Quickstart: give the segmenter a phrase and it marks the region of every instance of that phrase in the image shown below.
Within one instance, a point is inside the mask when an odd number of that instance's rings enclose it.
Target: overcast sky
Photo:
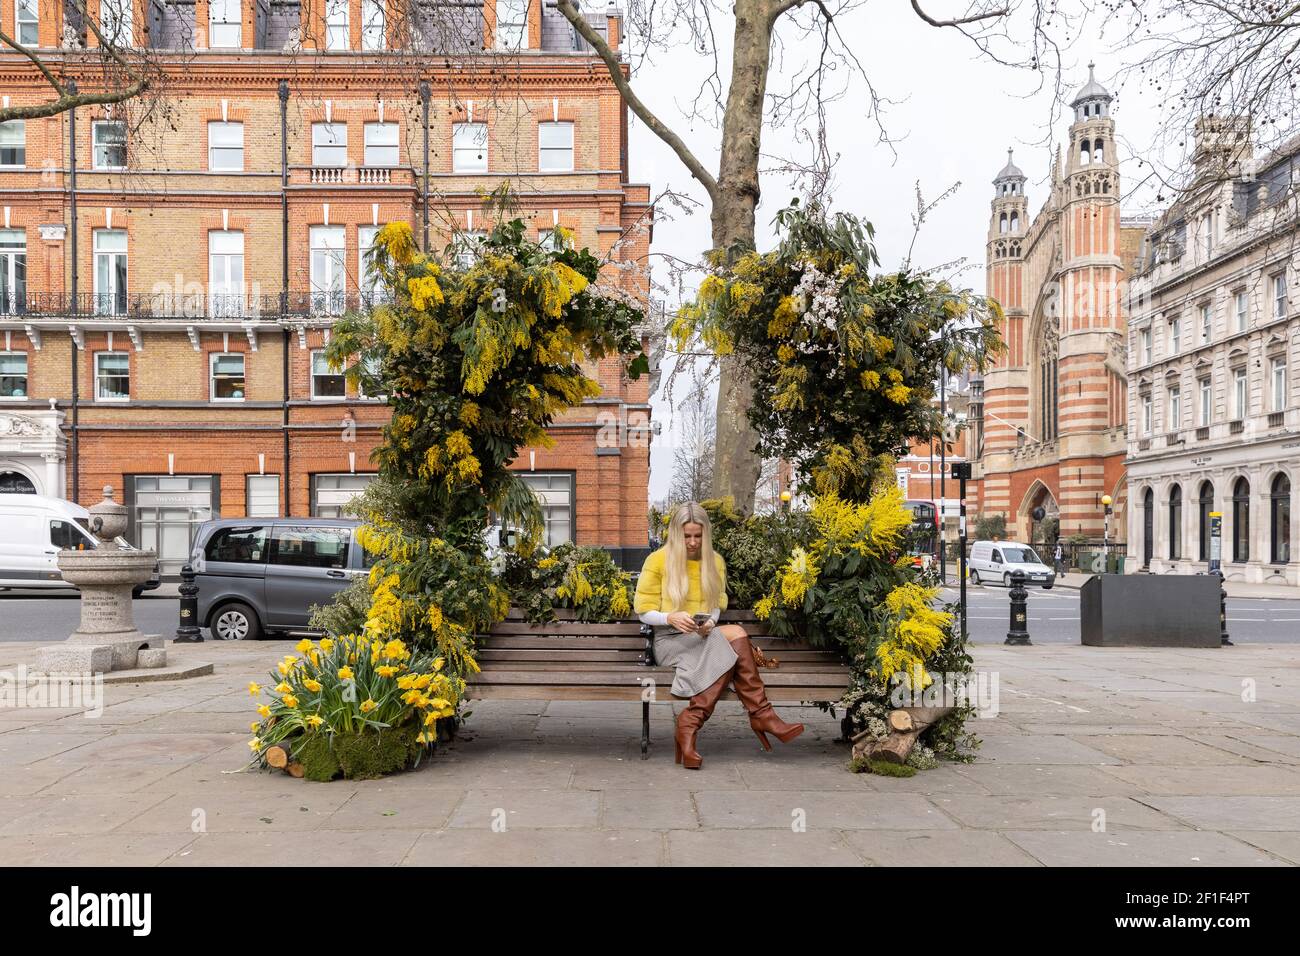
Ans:
[[[834,207],[873,222],[882,265],[897,268],[912,241],[917,181],[928,201],[959,181],[960,188],[937,208],[923,226],[913,252],[913,267],[930,267],[965,257],[968,266],[957,281],[977,292],[984,292],[984,249],[994,175],[1004,166],[1009,145],[1026,176],[1031,217],[1045,202],[1052,151],[1043,141],[1050,130],[1057,144],[1067,135],[1071,114],[1066,109],[1052,125],[1054,86],[1030,71],[1017,71],[981,58],[965,36],[922,24],[904,1],[868,4],[840,25],[880,96],[897,101],[883,115],[894,148],[879,143],[863,82],[855,79],[848,94],[827,108],[831,155],[839,154],[832,191]],[[678,132],[707,167],[716,171],[719,130],[704,123],[687,123],[682,116],[710,62],[685,46],[659,53],[634,76],[634,86],[653,111]],[[630,138],[631,179],[650,183],[652,195],[668,188],[704,201],[704,193],[669,148],[633,116]],[[1123,89],[1113,105],[1125,192],[1139,176],[1134,153],[1146,154],[1154,138],[1157,113],[1149,93]],[[1087,81],[1089,59],[1097,60],[1097,77],[1114,95],[1121,58],[1094,25],[1083,30],[1065,53],[1066,101]],[[652,253],[697,260],[710,244],[708,209],[703,205],[691,216],[671,210],[674,220],[656,224]],[[651,500],[664,496],[672,476],[673,413],[662,392],[655,397],[654,418],[664,429],[652,451]],[[760,250],[772,245],[771,218],[794,194],[781,174],[764,175],[758,217]],[[807,156],[790,129],[767,126],[763,132],[763,152],[775,156]],[[1125,201],[1124,215],[1150,210],[1155,196],[1148,191]],[[960,14],[959,5],[932,0],[932,17]],[[809,48],[786,48],[786,63],[802,62]],[[666,270],[655,254],[655,275],[661,282]],[[730,18],[718,30],[730,38]],[[777,32],[792,35],[788,23]]]

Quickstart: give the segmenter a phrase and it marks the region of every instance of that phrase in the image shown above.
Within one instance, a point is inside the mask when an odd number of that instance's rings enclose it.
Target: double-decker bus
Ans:
[[[904,503],[913,514],[911,533],[912,541],[910,550],[916,566],[925,568],[938,561],[940,542],[937,505],[932,501],[908,499]]]

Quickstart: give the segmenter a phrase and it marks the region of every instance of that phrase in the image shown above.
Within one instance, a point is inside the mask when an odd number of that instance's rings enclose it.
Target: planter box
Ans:
[[[1216,647],[1221,645],[1219,578],[1208,575],[1129,575],[1108,574],[1092,576],[1081,588],[1081,644],[1092,646]]]

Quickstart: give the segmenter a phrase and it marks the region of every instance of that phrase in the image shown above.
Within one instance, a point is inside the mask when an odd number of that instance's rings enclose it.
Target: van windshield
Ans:
[[[1036,552],[1031,548],[1004,547],[1003,549],[1005,560],[1009,563],[1041,564],[1042,562]]]

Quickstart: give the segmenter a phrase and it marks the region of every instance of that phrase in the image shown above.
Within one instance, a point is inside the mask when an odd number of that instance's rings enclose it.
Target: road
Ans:
[[[0,641],[60,641],[76,628],[80,616],[77,592],[39,595],[32,592],[0,592]],[[1300,642],[1300,599],[1229,598],[1228,627],[1233,642]],[[1029,588],[1028,627],[1032,641],[1047,643],[1078,643],[1080,639],[1079,591],[1058,587],[1048,590]],[[969,632],[975,643],[1003,643],[1009,626],[1009,602],[1007,589],[995,586],[968,586]],[[133,602],[137,626],[146,633],[173,635],[179,618],[176,597],[144,597]],[[954,586],[943,591],[944,601],[957,601],[958,591]]]
[[[1230,639],[1236,642],[1279,643],[1300,641],[1300,600],[1249,598],[1228,598],[1227,610]],[[1031,641],[1047,643],[1080,643],[1080,613],[1079,590],[1055,587],[1049,590],[1027,588],[1028,629]],[[1010,622],[1009,590],[999,586],[968,586],[968,631],[973,643],[1004,643]],[[950,586],[943,589],[943,600],[957,602],[958,587]]]

